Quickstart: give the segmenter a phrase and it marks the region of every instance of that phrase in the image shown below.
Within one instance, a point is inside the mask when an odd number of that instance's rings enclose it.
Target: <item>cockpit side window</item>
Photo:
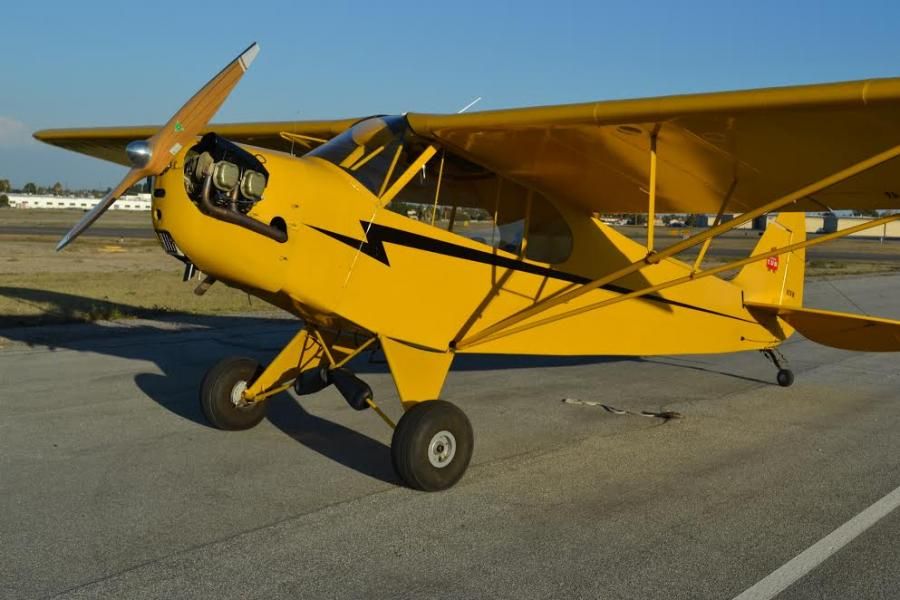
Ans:
[[[454,154],[439,152],[403,189],[392,201],[388,208],[405,216],[457,234],[488,246],[540,262],[559,264],[568,260],[573,248],[571,231],[566,221],[551,201],[546,197]]]
[[[573,248],[573,240],[570,227],[555,206],[544,196],[535,193],[530,209],[528,221],[527,242],[525,256],[531,259],[552,264],[558,264],[566,261],[571,255]]]
[[[558,264],[567,260],[572,250],[572,236],[568,224],[549,199],[464,158],[443,150],[433,156],[391,201],[387,208],[403,215],[458,234],[500,250],[542,262]],[[406,171],[431,142],[415,137],[404,116],[384,116],[366,119],[306,154],[332,163],[353,177],[377,197],[381,197],[391,184]]]
[[[397,164],[409,128],[404,116],[387,116],[370,118],[360,122],[327,142],[306,154],[326,160],[339,167],[352,176],[376,196],[380,196],[384,191]]]

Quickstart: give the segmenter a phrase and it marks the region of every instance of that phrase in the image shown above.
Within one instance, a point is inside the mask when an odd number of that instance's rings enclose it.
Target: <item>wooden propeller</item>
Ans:
[[[133,166],[123,179],[78,222],[58,243],[56,250],[61,250],[92,225],[128,189],[146,177],[158,175],[166,169],[175,155],[187,144],[193,143],[196,137],[218,110],[258,54],[259,46],[254,43],[214,77],[176,112],[165,125],[150,138],[130,143],[127,148],[128,157]]]

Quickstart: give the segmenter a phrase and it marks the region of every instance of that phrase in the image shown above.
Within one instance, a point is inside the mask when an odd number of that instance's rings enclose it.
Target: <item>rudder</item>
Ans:
[[[745,302],[749,302],[799,307],[803,305],[803,297],[805,270],[805,249],[799,249],[746,265],[731,282],[743,289]],[[752,252],[752,256],[806,240],[806,214],[801,212],[780,213],[775,220],[770,222],[760,240]]]

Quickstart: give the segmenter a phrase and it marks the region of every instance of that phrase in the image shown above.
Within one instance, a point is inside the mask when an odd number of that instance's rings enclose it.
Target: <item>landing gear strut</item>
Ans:
[[[779,369],[776,378],[778,385],[785,387],[791,386],[794,381],[794,375],[792,371],[787,368],[787,360],[781,352],[773,348],[761,350],[762,354],[775,365]]]
[[[394,468],[399,478],[411,488],[424,491],[440,491],[451,487],[459,481],[467,469],[473,452],[474,438],[472,427],[466,415],[455,405],[441,400],[418,400],[437,396],[451,360],[444,352],[419,354],[419,350],[404,352],[403,348],[393,348],[394,354],[388,354],[401,364],[406,376],[397,387],[406,411],[396,425],[375,402],[371,388],[344,365],[376,341],[375,336],[363,341],[313,329],[299,331],[264,370],[251,358],[233,357],[223,359],[208,371],[201,386],[200,399],[203,412],[214,427],[226,430],[241,430],[253,428],[265,417],[268,398],[291,387],[300,395],[312,394],[332,384],[354,410],[373,409],[393,431],[391,454]],[[396,365],[391,365],[392,373],[397,381]]]

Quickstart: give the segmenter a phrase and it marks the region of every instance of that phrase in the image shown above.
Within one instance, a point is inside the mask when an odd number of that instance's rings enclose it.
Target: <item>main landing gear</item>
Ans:
[[[266,411],[266,402],[247,402],[241,397],[249,384],[258,377],[262,370],[258,363],[253,359],[240,357],[228,357],[220,361],[207,372],[201,384],[200,400],[203,413],[212,425],[219,429],[228,430],[244,430],[252,428],[264,418]]]
[[[787,368],[787,360],[782,353],[775,348],[761,350],[762,354],[775,365],[779,369],[777,373],[776,380],[778,384],[783,387],[788,387],[792,385],[794,381],[794,375],[792,371]]]
[[[397,475],[410,487],[424,491],[439,491],[453,486],[465,473],[472,455],[474,443],[473,431],[469,420],[459,408],[449,402],[438,400],[419,402],[405,412],[394,431],[391,446],[392,462]]]
[[[203,412],[213,427],[225,430],[247,430],[258,424],[265,416],[268,397],[293,386],[298,395],[311,394],[332,384],[354,410],[372,409],[394,430],[391,443],[391,457],[396,474],[410,488],[425,491],[438,491],[450,488],[461,479],[468,467],[474,449],[474,434],[469,420],[459,408],[447,401],[435,400],[404,404],[405,412],[396,424],[375,404],[371,388],[343,365],[373,342],[374,338],[353,348],[343,347],[333,343],[326,347],[324,337],[316,333],[316,338],[302,330],[265,370],[251,358],[231,357],[223,359],[208,371],[201,384],[200,401]],[[344,355],[335,358],[337,351]]]

